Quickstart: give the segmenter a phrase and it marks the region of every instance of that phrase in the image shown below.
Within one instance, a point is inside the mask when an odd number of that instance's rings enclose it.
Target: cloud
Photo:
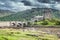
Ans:
[[[44,7],[49,8],[60,9],[60,8],[59,4],[60,6],[60,1],[58,0],[59,1],[55,0],[0,0],[0,9],[7,10],[17,11],[21,11],[33,8],[33,7],[37,7],[44,8]]]
[[[6,3],[0,2],[0,5],[4,5]]]
[[[9,0],[8,1],[6,0],[5,2],[4,1],[0,1],[0,9],[4,9],[4,10],[12,10],[12,11],[22,11],[22,10],[30,9],[32,7],[23,5],[25,4],[16,0],[16,1],[11,1],[11,0]],[[17,1],[17,2],[16,2]]]
[[[56,4],[55,3],[54,8],[60,10],[60,4]]]

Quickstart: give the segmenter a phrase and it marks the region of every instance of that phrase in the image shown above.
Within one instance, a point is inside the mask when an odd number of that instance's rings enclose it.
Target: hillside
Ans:
[[[23,21],[23,20],[30,20],[33,17],[37,15],[41,15],[44,14],[44,11],[43,11],[44,9],[46,10],[46,9],[48,9],[48,8],[33,8],[29,10],[25,10],[26,11],[18,12],[16,14],[8,15],[8,16],[0,17],[0,21],[19,21],[20,20],[20,21]],[[60,11],[59,10],[51,9],[52,18],[58,18],[58,19],[60,18]],[[49,8],[50,9],[50,8]]]
[[[10,15],[16,13],[8,10],[0,10],[0,17],[2,17]]]

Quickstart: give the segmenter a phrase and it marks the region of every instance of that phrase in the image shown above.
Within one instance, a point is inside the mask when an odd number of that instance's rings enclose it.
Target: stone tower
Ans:
[[[51,9],[47,8],[45,8],[44,10],[43,8],[43,13],[44,19],[51,19],[52,18],[51,15]]]

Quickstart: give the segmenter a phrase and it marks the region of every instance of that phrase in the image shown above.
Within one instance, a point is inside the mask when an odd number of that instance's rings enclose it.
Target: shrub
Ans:
[[[47,22],[46,20],[41,23],[43,25],[48,25],[48,20]]]
[[[60,21],[56,21],[55,25],[60,25]]]

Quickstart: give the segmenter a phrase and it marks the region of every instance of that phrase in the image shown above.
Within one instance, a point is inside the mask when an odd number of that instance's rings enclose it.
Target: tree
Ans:
[[[56,24],[54,25],[60,25],[60,21],[56,21]]]

